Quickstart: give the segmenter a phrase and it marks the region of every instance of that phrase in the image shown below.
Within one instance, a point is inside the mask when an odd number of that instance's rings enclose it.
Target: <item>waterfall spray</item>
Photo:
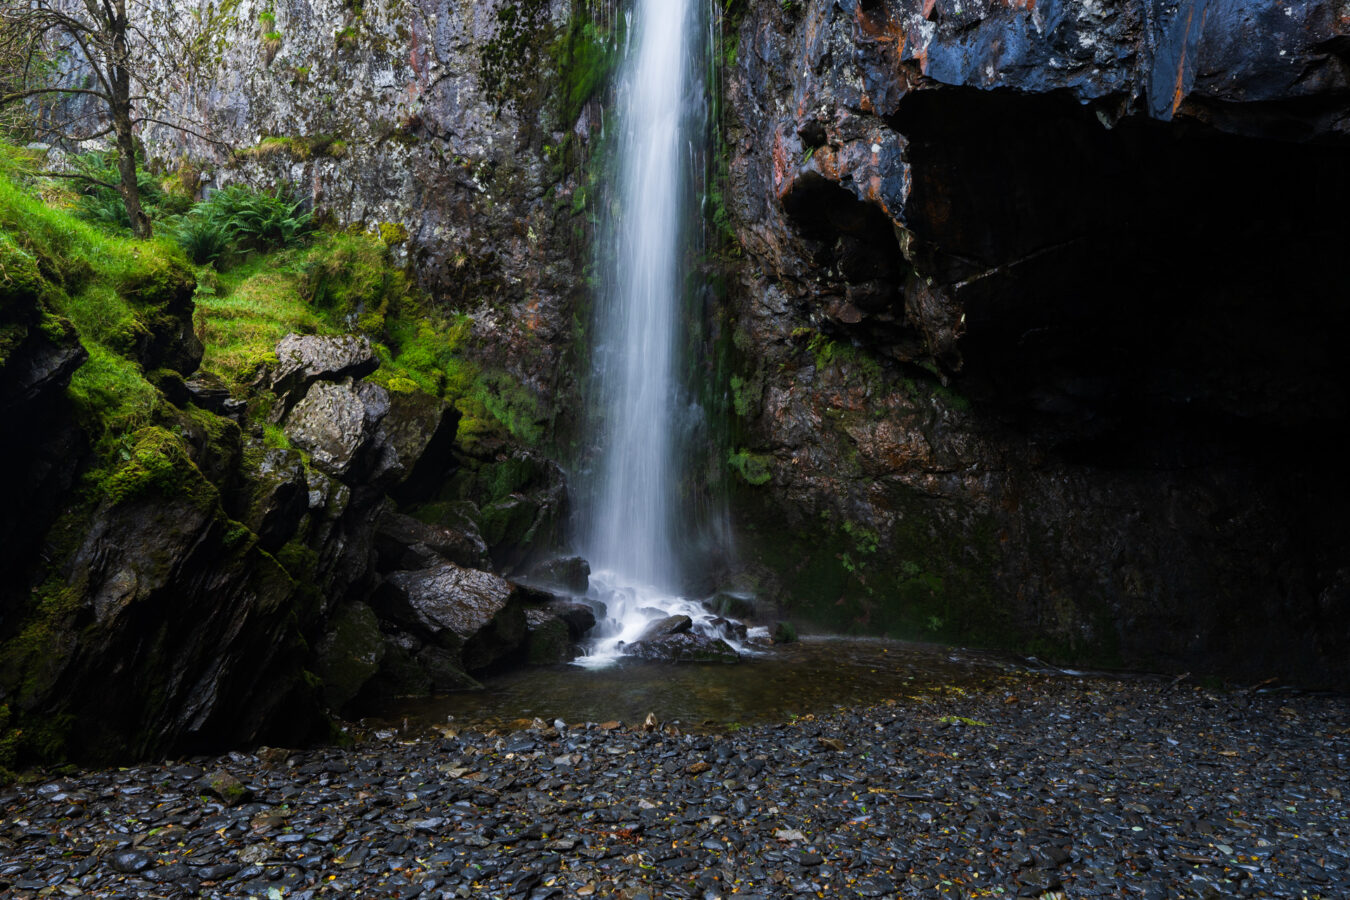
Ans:
[[[636,0],[617,91],[617,179],[601,242],[604,286],[597,298],[593,382],[593,439],[598,450],[584,539],[593,570],[592,582],[608,612],[583,663],[609,662],[653,620],[674,613],[691,616],[697,630],[713,634],[712,616],[699,604],[680,596],[686,585],[677,531],[685,521],[679,493],[686,471],[679,449],[695,413],[681,383],[681,356],[688,339],[682,317],[690,233],[689,223],[707,118],[706,29],[711,18],[705,0]]]

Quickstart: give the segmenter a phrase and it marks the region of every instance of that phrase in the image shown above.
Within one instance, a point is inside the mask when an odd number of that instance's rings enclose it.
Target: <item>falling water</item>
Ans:
[[[700,630],[709,631],[712,617],[701,606],[679,595],[685,585],[675,531],[684,520],[678,493],[686,472],[678,457],[679,437],[694,414],[681,386],[680,365],[686,338],[681,315],[686,277],[686,249],[692,237],[687,226],[706,119],[706,38],[709,19],[704,0],[636,0],[617,95],[617,181],[602,245],[605,286],[597,300],[594,386],[596,443],[599,449],[586,549],[593,568],[592,584],[609,611],[585,660],[592,665],[612,660],[622,644],[637,638],[652,619],[678,613],[691,616]]]

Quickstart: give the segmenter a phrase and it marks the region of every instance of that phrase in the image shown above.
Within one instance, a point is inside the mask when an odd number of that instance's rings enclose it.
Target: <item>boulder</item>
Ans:
[[[367,337],[354,335],[326,336],[289,334],[277,345],[276,352],[278,363],[271,376],[270,387],[283,401],[283,412],[308,393],[309,388],[318,381],[339,381],[350,378],[359,378],[374,371],[379,365]]]
[[[432,681],[424,666],[416,658],[416,653],[424,646],[422,642],[406,631],[391,627],[386,624],[382,637],[384,647],[379,671],[363,687],[359,700],[361,704],[370,704],[400,697],[424,696],[432,692]]]
[[[273,553],[293,537],[300,523],[310,508],[310,490],[303,462],[299,454],[294,451],[279,448],[264,448],[252,483],[252,494],[243,521],[257,534],[261,548]]]
[[[690,617],[683,615],[674,615],[660,619],[649,624],[635,643],[650,642],[671,635],[688,632],[692,627],[692,621]]]
[[[422,634],[441,647],[457,653],[464,669],[471,672],[485,668],[514,651],[524,641],[526,625],[524,607],[518,592],[509,582],[489,573],[446,563],[433,568],[392,573],[376,593],[375,602],[381,612],[415,632]]]
[[[544,665],[565,663],[573,657],[573,641],[569,625],[547,608],[526,609],[527,632],[526,645],[526,658],[531,665]]]
[[[438,563],[417,564],[433,555],[458,565],[469,567],[480,567],[488,565],[487,546],[477,533],[461,531],[421,521],[410,516],[391,511],[380,517],[375,534],[375,543],[381,571],[388,571],[429,568]]]
[[[397,459],[379,427],[389,408],[388,393],[381,386],[347,380],[339,383],[322,381],[314,383],[284,419],[284,431],[296,446],[307,451],[316,467],[338,478],[376,482],[399,467]]]
[[[460,418],[458,410],[447,406],[439,399],[419,391],[391,391],[390,396],[390,410],[383,423],[389,442],[396,452],[404,471],[401,483],[391,490],[391,495],[401,503],[410,503],[434,494],[449,473],[459,465],[454,454],[454,443]]]
[[[483,686],[466,672],[457,654],[449,650],[433,645],[426,645],[414,655],[415,662],[426,675],[432,692],[440,692],[477,689]]]
[[[231,391],[223,379],[217,374],[207,371],[198,371],[192,377],[185,380],[183,384],[189,401],[201,408],[219,414],[231,414],[233,410],[227,411],[227,405],[232,399]]]
[[[655,639],[632,643],[624,648],[624,654],[635,658],[650,661],[689,663],[715,662],[720,663],[735,663],[740,659],[735,650],[724,641],[691,632],[678,632]]]
[[[544,608],[546,612],[566,623],[573,642],[582,640],[597,623],[597,614],[590,604],[584,602],[568,601],[555,601]]]
[[[555,586],[577,595],[584,595],[589,587],[590,566],[587,560],[578,556],[571,556],[547,560],[536,564],[528,572],[528,578],[544,585]]]
[[[358,695],[361,689],[379,670],[385,655],[385,640],[380,631],[378,619],[372,609],[364,603],[354,602],[341,607],[330,622],[328,630],[315,646],[314,670],[323,683],[323,696],[330,709],[339,710]]]
[[[746,625],[739,621],[722,617],[711,620],[710,624],[717,629],[723,634],[739,641],[744,642],[748,636],[748,629]]]

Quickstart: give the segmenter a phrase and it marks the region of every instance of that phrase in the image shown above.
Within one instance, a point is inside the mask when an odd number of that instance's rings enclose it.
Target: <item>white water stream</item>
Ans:
[[[603,238],[605,285],[597,299],[594,354],[599,458],[584,550],[592,565],[592,594],[606,605],[608,619],[598,625],[580,665],[609,665],[653,620],[680,613],[693,619],[695,632],[724,637],[702,605],[679,595],[684,582],[675,531],[682,520],[679,492],[685,470],[677,456],[678,435],[692,413],[678,376],[687,334],[682,322],[688,216],[706,113],[706,0],[636,0],[617,90],[617,183]]]

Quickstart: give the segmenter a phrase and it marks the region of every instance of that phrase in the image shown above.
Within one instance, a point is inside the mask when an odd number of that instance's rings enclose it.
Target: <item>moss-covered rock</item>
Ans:
[[[573,646],[568,626],[564,621],[545,609],[527,609],[526,613],[527,629],[525,647],[527,661],[532,665],[546,665],[564,663],[571,659]]]
[[[379,670],[385,654],[385,642],[375,613],[364,603],[354,602],[342,606],[330,621],[328,630],[315,647],[314,670],[322,681],[324,699],[331,709],[340,710],[359,693],[361,689]]]

